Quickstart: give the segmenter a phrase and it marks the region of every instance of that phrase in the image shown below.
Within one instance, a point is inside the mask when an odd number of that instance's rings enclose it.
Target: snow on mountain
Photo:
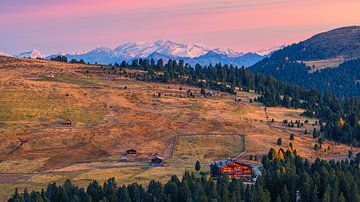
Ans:
[[[22,53],[16,56],[16,57],[21,58],[42,58],[46,57],[46,55],[41,53],[41,52],[35,49],[34,49],[31,51]]]
[[[198,63],[204,65],[220,63],[225,64],[232,65],[240,67],[244,66],[247,67],[252,65],[265,57],[255,53],[251,53],[239,54],[239,55],[235,57],[234,55],[230,56],[229,56],[225,54],[220,54],[214,51],[209,51],[207,54],[200,56],[196,58],[183,58],[184,61],[189,64],[194,65]]]
[[[2,52],[0,52],[0,56],[4,56],[11,57],[12,55],[8,53]]]
[[[234,57],[232,58],[238,57],[244,54],[245,53],[235,51],[232,49],[225,49],[225,50],[217,48],[218,49],[213,49],[212,51],[217,53],[219,54],[226,55],[230,57]]]
[[[208,50],[198,45],[192,45],[178,43],[170,41],[159,40],[154,42],[148,43],[143,42],[133,43],[128,43],[121,45],[115,49],[116,54],[125,60],[136,58],[142,58],[147,57],[153,53],[157,53],[174,57],[187,57],[191,58],[198,57],[208,52]]]
[[[46,59],[50,59],[55,57],[58,55],[66,56],[69,61],[73,59],[77,60],[81,60],[82,59],[87,62],[92,63],[106,64],[118,62],[118,63],[122,61],[121,57],[118,57],[113,49],[108,48],[104,47],[100,47],[87,52],[83,51],[79,51],[72,53],[66,53],[62,51],[61,53],[53,55],[51,55],[45,58]]]
[[[286,47],[286,45],[283,45],[279,46],[274,46],[267,48],[256,51],[254,52],[256,53],[263,56],[266,56],[276,51],[285,47]]]
[[[64,55],[70,60],[74,59],[78,60],[82,59],[90,63],[108,64],[110,63],[114,64],[115,62],[120,63],[124,60],[130,63],[132,59],[144,58],[162,59],[165,61],[172,59],[178,60],[182,59],[187,63],[194,65],[197,63],[204,65],[219,63],[237,66],[250,66],[254,64],[265,56],[255,53],[243,53],[235,51],[231,49],[210,49],[194,44],[188,44],[178,43],[167,40],[158,40],[153,42],[146,42],[126,43],[119,46],[114,49],[103,47],[97,48],[87,52],[83,51],[70,53],[66,53],[63,51],[57,54],[46,57],[45,59],[49,59],[58,55]],[[27,56],[31,55],[32,57],[36,56],[36,51],[26,54],[25,53],[21,56]],[[260,53],[265,53],[266,50],[261,50]]]
[[[65,56],[66,55],[79,55],[87,53],[85,52],[87,51],[81,50],[71,52],[67,52],[63,50],[62,50],[60,51],[56,54],[54,54],[54,56],[59,55]]]

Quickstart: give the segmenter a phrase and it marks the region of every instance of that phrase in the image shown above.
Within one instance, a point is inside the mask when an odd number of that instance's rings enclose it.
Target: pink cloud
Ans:
[[[25,2],[18,0],[5,0],[0,9],[0,26],[7,28],[0,30],[0,49],[14,51],[21,49],[27,49],[30,45],[52,51],[60,46],[64,49],[76,49],[90,48],[96,45],[116,46],[120,43],[130,41],[147,41],[162,38],[185,42],[196,42],[212,47],[231,48],[239,50],[251,50],[289,43],[304,39],[312,34],[339,26],[351,25],[359,22],[360,18],[360,1],[350,0],[339,1],[335,0],[236,0],[135,0],[57,0],[34,0]]]

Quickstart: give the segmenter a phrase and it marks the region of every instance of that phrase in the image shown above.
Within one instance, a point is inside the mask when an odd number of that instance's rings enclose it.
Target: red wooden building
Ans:
[[[215,178],[221,176],[219,175],[223,175],[227,174],[230,179],[238,179],[242,177],[249,176],[253,175],[253,170],[252,166],[234,161],[230,159],[229,160],[219,161],[221,162],[216,162],[210,165],[210,169],[211,177]]]

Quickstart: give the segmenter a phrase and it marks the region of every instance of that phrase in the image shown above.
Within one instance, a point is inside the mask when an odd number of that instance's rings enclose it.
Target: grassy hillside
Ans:
[[[318,34],[304,41],[291,45],[273,53],[272,57],[275,57],[279,59],[284,59],[284,57],[289,57],[289,59],[294,61],[298,60],[302,61],[313,60],[320,60],[324,59],[337,58],[341,57],[347,59],[352,58],[356,58],[360,57],[360,26],[351,26],[339,28]]]
[[[316,139],[302,133],[305,129],[312,131],[315,120],[300,116],[302,110],[283,108],[271,108],[267,109],[260,103],[249,101],[259,95],[252,92],[237,92],[237,96],[223,93],[213,97],[201,97],[199,88],[182,85],[142,82],[129,78],[129,74],[145,74],[141,71],[125,70],[128,74],[108,75],[106,67],[71,64],[30,59],[19,59],[0,57],[0,156],[0,178],[1,196],[5,198],[15,186],[23,187],[40,188],[50,182],[71,179],[78,185],[85,185],[93,179],[102,181],[112,176],[117,177],[119,182],[126,184],[134,181],[143,182],[153,179],[164,181],[174,174],[181,174],[186,170],[193,170],[195,159],[202,160],[202,171],[208,171],[207,163],[216,160],[239,155],[245,146],[246,153],[240,158],[247,161],[250,155],[259,156],[267,152],[272,147],[280,147],[287,148],[291,141],[300,155],[308,158],[325,157],[344,157],[350,148],[348,146],[325,141],[322,149],[317,151],[313,149]],[[165,158],[165,166],[155,167],[149,166],[149,159],[154,154]],[[304,122],[308,119],[309,123],[297,128],[289,128],[281,122],[285,119]],[[117,162],[127,149],[137,149],[137,155],[129,158],[129,162]],[[205,136],[193,136],[180,137],[174,146],[174,142],[178,134],[201,134]],[[245,140],[237,136],[230,137],[226,134],[244,134]],[[283,146],[276,146],[277,138],[282,138]],[[289,133],[295,133],[295,140],[289,141]],[[194,92],[195,97],[188,97],[188,91]],[[65,124],[68,119],[72,120],[71,126]],[[234,102],[235,98],[241,98],[241,102]],[[268,123],[273,117],[275,122]]]

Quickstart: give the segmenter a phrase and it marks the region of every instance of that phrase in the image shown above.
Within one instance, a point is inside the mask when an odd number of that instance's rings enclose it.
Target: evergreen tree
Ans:
[[[99,201],[103,198],[104,194],[102,187],[100,186],[99,185],[97,181],[94,181],[90,183],[88,187],[86,193],[87,191],[87,195],[88,193],[94,201]]]
[[[122,186],[120,187],[119,187],[117,191],[117,195],[119,202],[131,202],[131,199],[129,194],[128,191],[127,187],[123,186]]]
[[[282,190],[281,193],[281,198],[282,202],[286,202],[290,201],[290,196],[286,185],[284,185]]]
[[[196,171],[200,171],[201,167],[201,165],[199,161],[196,161],[195,168]]]
[[[290,135],[290,140],[294,140],[295,136],[292,132]]]

